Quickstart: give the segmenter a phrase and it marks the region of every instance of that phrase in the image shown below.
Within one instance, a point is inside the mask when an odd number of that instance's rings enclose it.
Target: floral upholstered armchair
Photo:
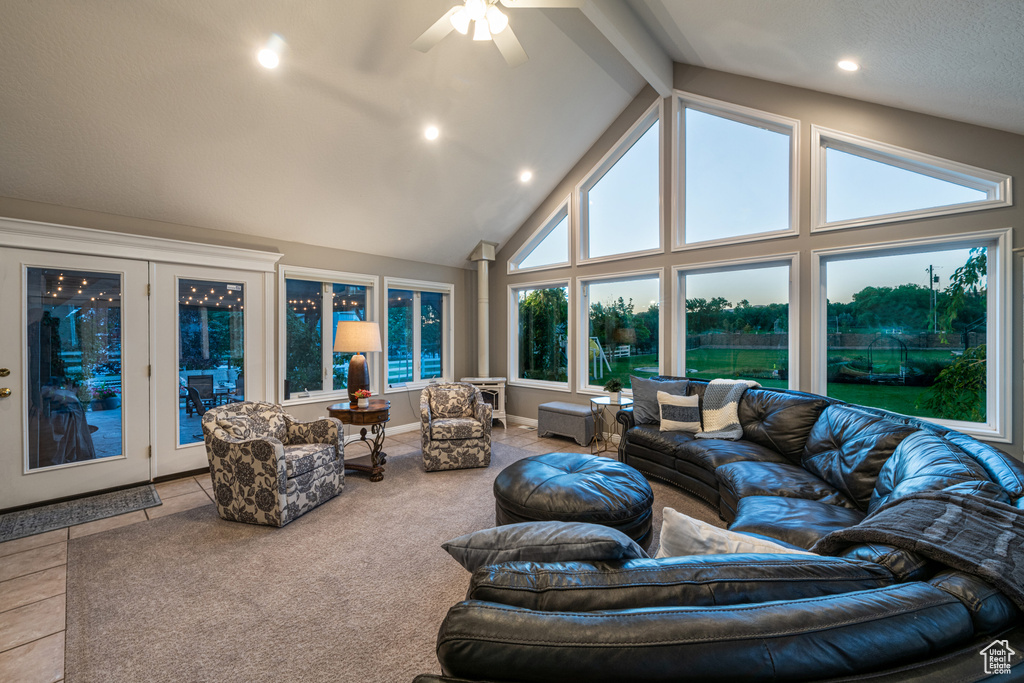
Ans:
[[[204,414],[202,424],[218,513],[226,520],[275,526],[283,526],[320,504],[341,493],[344,485],[344,454],[341,424],[336,418],[325,418],[308,422],[296,422],[279,406],[267,403],[246,401],[213,408]]]
[[[483,467],[490,465],[491,449],[491,406],[486,403],[479,388],[467,383],[434,383],[423,389],[420,398],[422,451],[424,466],[427,471]]]

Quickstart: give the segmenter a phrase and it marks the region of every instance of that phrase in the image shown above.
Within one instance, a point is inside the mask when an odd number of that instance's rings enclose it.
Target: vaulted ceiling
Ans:
[[[531,60],[512,70],[493,46],[453,33],[426,55],[411,49],[411,42],[453,4],[455,0],[137,0],[128,3],[105,0],[0,0],[0,196],[459,266],[480,239],[503,243],[648,81],[662,93],[671,81],[671,61],[694,64],[1024,133],[1024,0],[773,0],[582,0],[580,9],[509,9],[510,22]],[[287,41],[278,70],[258,67],[253,55],[274,32]],[[864,69],[852,75],[836,71],[835,61],[845,57],[860,59]],[[440,138],[430,143],[422,134],[429,123],[440,127]],[[535,174],[527,185],[517,179],[524,168]]]

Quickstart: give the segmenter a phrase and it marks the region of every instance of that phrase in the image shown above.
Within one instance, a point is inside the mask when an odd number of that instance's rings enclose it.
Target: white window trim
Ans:
[[[508,285],[508,351],[509,385],[567,392],[571,392],[574,348],[573,301],[573,291],[571,278],[560,279]],[[518,291],[545,289],[565,286],[567,293],[567,380],[564,382],[524,379],[518,377],[519,342]]]
[[[664,184],[664,144],[666,133],[664,122],[664,102],[659,97],[611,148],[575,188],[576,241],[578,246],[577,264],[601,263],[656,254],[665,253],[664,236],[665,215]],[[658,187],[659,206],[658,247],[644,250],[632,251],[597,257],[589,257],[589,216],[587,208],[587,197],[589,192],[649,129],[655,122],[659,123]]]
[[[838,257],[855,258],[918,252],[927,247],[967,247],[985,245],[990,249],[987,260],[987,298],[989,329],[987,344],[987,375],[986,424],[928,418],[919,419],[946,426],[986,441],[1008,443],[1012,442],[1012,315],[1011,302],[1013,289],[1010,283],[1012,271],[1012,227],[977,232],[903,240],[852,247],[811,250],[812,290],[818,299],[811,305],[812,325],[812,392],[827,396],[827,331],[824,325],[827,317],[826,279],[825,270],[827,262]],[[992,257],[991,248],[997,249],[996,258]]]
[[[276,384],[281,405],[300,405],[348,398],[347,388],[304,392],[300,389],[292,392],[292,398],[284,399],[285,368],[287,360],[287,294],[286,279],[325,283],[364,286],[368,288],[367,305],[367,321],[379,321],[379,276],[286,265],[280,265],[278,276],[278,376]],[[371,353],[367,360],[370,374],[370,390],[375,396],[380,394],[378,359]],[[323,343],[322,370],[333,364],[333,348],[331,344]],[[327,335],[333,340],[333,330],[324,329],[325,343]]]
[[[507,274],[514,274],[552,269],[570,266],[572,250],[571,245],[573,231],[574,213],[571,209],[572,201],[572,194],[564,198],[555,211],[550,214],[513,255],[507,261]],[[567,217],[567,223],[566,252],[569,256],[565,261],[529,267],[519,267],[519,262],[528,258],[539,245],[544,242],[558,224]]]
[[[589,298],[584,291],[590,284],[643,279],[654,276],[658,277],[659,307],[659,336],[658,341],[659,375],[664,374],[666,363],[664,351],[665,325],[665,267],[630,271],[577,278],[576,293],[577,308],[576,323],[576,338],[580,347],[587,343],[587,350],[577,347],[574,351],[576,355],[577,393],[589,395],[606,395],[603,387],[589,384]],[[632,396],[632,388],[623,388],[623,395]]]
[[[454,372],[454,317],[455,305],[454,284],[384,277],[382,295],[383,304],[382,327],[383,327],[381,379],[385,394],[420,390],[432,382],[453,382]],[[442,345],[444,356],[442,362],[442,377],[403,383],[392,386],[387,381],[387,373],[389,365],[388,350],[388,325],[387,302],[389,289],[403,289],[418,292],[430,292],[444,294],[444,324]],[[414,376],[419,374],[419,323],[414,326]]]
[[[811,125],[811,231],[816,232],[870,226],[900,221],[950,215],[1012,205],[1012,180],[1011,176],[857,136]],[[830,148],[940,180],[954,183],[987,193],[988,200],[892,213],[883,215],[829,222],[826,218],[826,151]]]
[[[801,138],[799,120],[681,91],[675,91],[672,101],[672,114],[675,140],[671,152],[671,167],[673,194],[673,242],[672,251],[682,251],[715,246],[720,246],[799,235],[799,182]],[[740,123],[765,129],[789,136],[790,189],[789,196],[789,227],[785,229],[711,240],[687,243],[685,239],[685,170],[684,165],[685,133],[684,112],[687,107],[692,109]]]
[[[760,257],[726,260],[673,267],[672,272],[675,289],[675,323],[671,331],[671,344],[674,351],[673,366],[674,376],[686,377],[686,308],[685,275],[747,270],[761,268],[784,266],[789,266],[789,315],[788,344],[789,364],[788,389],[798,389],[800,385],[800,313],[799,252],[789,252]]]

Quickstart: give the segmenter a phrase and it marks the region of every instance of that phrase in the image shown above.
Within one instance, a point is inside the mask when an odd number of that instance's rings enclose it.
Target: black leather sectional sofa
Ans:
[[[1021,658],[1014,672],[1024,678],[1024,617],[1014,603],[985,581],[934,562],[908,550],[877,544],[849,546],[838,558],[803,554],[714,555],[612,562],[508,563],[476,570],[466,600],[452,607],[439,631],[437,653],[446,677],[421,676],[416,681],[727,681],[768,680],[974,681],[986,678],[981,650],[994,641],[1005,641]],[[636,425],[628,409],[616,417],[625,426],[619,457],[648,476],[667,481],[717,506],[730,528],[807,549],[831,531],[856,525],[881,504],[921,491],[951,491],[992,499],[1024,510],[1024,469],[1017,460],[969,436],[917,419],[798,392],[760,388],[746,391],[738,409],[744,437],[739,441],[700,440],[681,432],[661,432],[658,424]],[[688,392],[703,393],[707,382],[692,380]]]

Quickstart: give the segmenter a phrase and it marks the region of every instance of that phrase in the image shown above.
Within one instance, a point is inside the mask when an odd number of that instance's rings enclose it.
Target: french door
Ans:
[[[210,408],[241,400],[264,400],[266,396],[266,345],[264,272],[172,264],[152,264],[151,271],[154,315],[152,327],[153,344],[154,476],[163,476],[208,467],[208,461],[201,428],[201,414]]]
[[[146,261],[17,249],[0,249],[0,435],[0,510],[150,480],[149,322],[148,265]]]

